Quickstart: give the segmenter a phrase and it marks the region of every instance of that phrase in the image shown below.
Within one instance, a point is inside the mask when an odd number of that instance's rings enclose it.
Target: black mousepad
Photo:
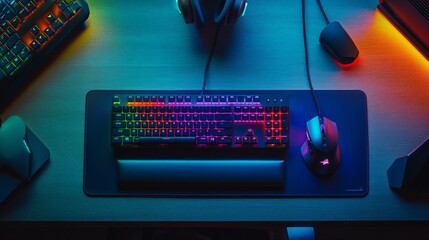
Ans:
[[[137,95],[162,95],[199,94],[200,91],[133,91],[123,90],[119,91],[99,90],[89,91],[86,100],[83,190],[88,196],[158,196],[187,197],[191,196],[208,197],[302,197],[363,197],[367,195],[369,190],[369,150],[367,104],[366,95],[360,90],[326,90],[316,91],[321,107],[322,115],[336,122],[338,127],[342,159],[341,164],[335,173],[327,177],[321,177],[314,174],[307,168],[301,156],[300,149],[305,140],[306,122],[313,118],[317,113],[310,90],[287,90],[283,91],[271,90],[258,91],[252,90],[232,90],[206,91],[206,94],[232,95],[284,94],[289,97],[290,120],[290,145],[287,153],[285,181],[282,188],[262,190],[258,188],[233,191],[220,188],[213,190],[197,189],[193,191],[183,191],[179,188],[135,188],[126,190],[118,187],[117,180],[117,165],[110,142],[110,123],[112,96],[116,94]]]

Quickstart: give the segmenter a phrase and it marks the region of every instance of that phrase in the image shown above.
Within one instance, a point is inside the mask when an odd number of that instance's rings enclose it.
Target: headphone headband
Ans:
[[[198,23],[197,21],[197,24],[201,23],[203,25],[205,22],[204,15],[201,8],[199,1],[200,0],[191,0],[193,6],[194,14],[196,13],[196,16],[198,20],[196,20],[200,22]],[[194,15],[194,19],[195,21],[195,17]]]
[[[218,0],[215,10],[214,17],[214,22],[219,25],[224,24],[232,24],[236,23],[240,16],[242,16],[244,12],[247,5],[246,0]],[[204,15],[199,0],[176,0],[178,7],[179,12],[182,14],[187,24],[194,23],[200,26],[205,24]]]
[[[216,8],[216,10],[214,18],[215,23],[218,24],[223,23],[221,22],[226,21],[227,15],[229,14],[231,6],[235,1],[236,0],[223,0],[224,3],[222,5],[222,1],[219,1],[218,5]]]

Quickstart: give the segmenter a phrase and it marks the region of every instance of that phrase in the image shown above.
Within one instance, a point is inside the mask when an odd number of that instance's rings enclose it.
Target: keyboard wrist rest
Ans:
[[[137,185],[141,184],[146,185],[208,185],[243,185],[247,186],[254,185],[284,185],[285,164],[283,160],[145,160],[129,160],[121,159],[116,162],[118,162],[118,183],[121,185],[126,184]]]

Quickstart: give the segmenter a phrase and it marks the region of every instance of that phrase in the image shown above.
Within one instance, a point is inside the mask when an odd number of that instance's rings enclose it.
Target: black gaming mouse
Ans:
[[[307,138],[301,148],[301,153],[307,167],[315,173],[322,176],[332,174],[339,166],[341,157],[340,151],[340,147],[338,143],[339,137],[336,123],[325,117],[317,116],[307,122],[306,135]]]
[[[334,21],[329,23],[323,30],[320,35],[319,40],[323,47],[339,62],[344,65],[353,63],[359,55],[359,51],[353,41],[349,35],[339,22]]]

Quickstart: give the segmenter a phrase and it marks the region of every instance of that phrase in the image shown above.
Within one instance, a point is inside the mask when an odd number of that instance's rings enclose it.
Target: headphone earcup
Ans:
[[[246,4],[246,0],[233,0],[232,6],[230,6],[230,8],[229,12],[227,16],[227,24],[235,24],[241,16],[244,10]]]

